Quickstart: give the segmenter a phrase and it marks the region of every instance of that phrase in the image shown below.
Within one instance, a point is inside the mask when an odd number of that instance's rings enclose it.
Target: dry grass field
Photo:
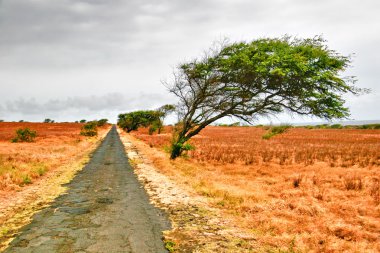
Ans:
[[[10,123],[0,122],[0,193],[3,192],[18,190],[25,185],[31,184],[50,171],[53,171],[56,167],[74,160],[79,156],[83,155],[91,145],[91,141],[84,141],[87,139],[79,135],[82,124],[68,123],[55,123],[51,124],[41,123]],[[27,128],[37,131],[37,137],[33,143],[11,143],[10,141],[15,135],[15,131],[20,128]]]
[[[294,128],[285,133],[264,141],[261,136],[267,131],[262,128],[250,127],[208,127],[190,142],[197,148],[185,156],[174,161],[169,161],[169,155],[162,155],[165,151],[170,144],[171,128],[167,127],[163,133],[158,135],[149,135],[145,128],[131,134],[143,141],[161,155],[152,157],[152,161],[161,171],[177,181],[192,188],[195,192],[208,198],[210,205],[224,211],[226,219],[232,219],[236,226],[252,235],[254,239],[244,242],[263,252],[330,252],[380,252],[380,130],[339,129],[314,129]],[[241,242],[241,248],[250,247]]]

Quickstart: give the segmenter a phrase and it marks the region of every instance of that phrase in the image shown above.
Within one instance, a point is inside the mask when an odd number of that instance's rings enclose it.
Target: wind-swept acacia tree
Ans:
[[[346,118],[350,115],[348,108],[344,106],[343,93],[361,94],[363,90],[354,86],[355,76],[341,77],[340,74],[350,65],[350,58],[329,49],[321,37],[317,37],[310,39],[299,39],[286,36],[281,38],[271,38],[260,39],[249,42],[228,43],[210,50],[203,58],[180,64],[175,72],[173,81],[164,83],[171,93],[175,94],[179,99],[177,110],[179,118],[173,138],[171,154],[172,159],[178,157],[187,148],[186,142],[207,126],[217,120],[227,116],[233,116],[250,123],[259,117],[277,114],[285,111],[302,115],[314,116],[325,119]]]

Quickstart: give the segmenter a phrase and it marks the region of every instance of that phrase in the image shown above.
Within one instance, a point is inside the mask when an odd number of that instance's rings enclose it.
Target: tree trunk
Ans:
[[[178,137],[174,139],[171,148],[171,154],[170,159],[174,160],[182,154],[184,150],[183,149],[183,144],[189,139],[187,139],[184,137],[178,136]]]
[[[171,154],[170,159],[174,160],[175,159],[181,155],[183,150],[182,151],[182,146],[176,143],[173,143],[172,146],[171,150]]]

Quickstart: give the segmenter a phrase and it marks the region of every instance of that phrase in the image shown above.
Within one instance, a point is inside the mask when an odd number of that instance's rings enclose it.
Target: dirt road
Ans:
[[[44,209],[33,217],[32,223],[24,227],[18,236],[4,252],[52,253],[57,252],[64,253],[75,252],[79,253],[90,252],[137,252],[141,253],[148,252],[166,252],[162,239],[162,231],[171,228],[164,212],[152,206],[144,189],[135,176],[125,154],[123,146],[115,127],[113,127],[103,142],[94,153],[92,158],[86,167],[67,185],[68,189],[67,194],[61,196],[54,201],[50,207]]]

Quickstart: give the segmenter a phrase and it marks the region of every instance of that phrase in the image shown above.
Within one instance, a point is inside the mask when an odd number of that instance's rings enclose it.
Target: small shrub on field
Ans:
[[[21,142],[34,142],[35,137],[37,136],[37,132],[29,129],[30,128],[23,128],[25,129],[19,128],[21,129],[16,130],[16,136],[10,141],[14,143]]]
[[[92,121],[90,122],[86,122],[88,123],[84,124],[81,130],[80,135],[86,136],[90,137],[97,136],[97,123],[96,121]]]
[[[165,244],[165,248],[170,252],[175,252],[177,250],[176,247],[176,243],[171,241],[166,241]]]
[[[281,125],[279,126],[275,126],[270,128],[269,132],[263,135],[262,138],[267,140],[276,135],[281,134],[285,132],[290,128],[293,126],[289,125]]]
[[[32,166],[31,174],[32,178],[37,178],[42,176],[46,173],[48,169],[46,165],[43,163],[36,163],[36,164]]]
[[[29,175],[23,175],[22,178],[22,185],[31,184],[32,182],[31,177],[30,179]]]

